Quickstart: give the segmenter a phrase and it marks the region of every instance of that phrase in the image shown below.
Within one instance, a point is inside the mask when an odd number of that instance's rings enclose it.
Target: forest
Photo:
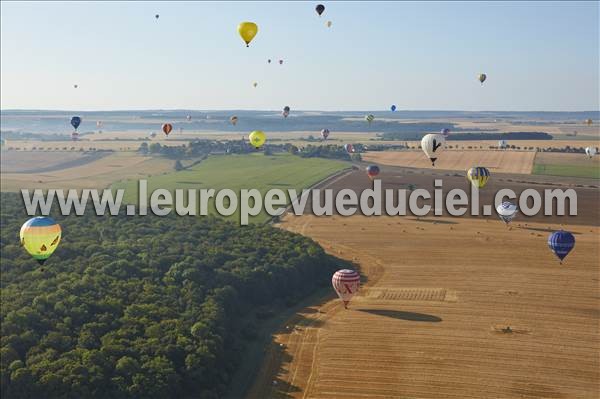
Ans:
[[[19,228],[28,219],[18,194],[1,193],[1,390],[2,398],[222,398],[248,344],[256,340],[259,324],[272,315],[299,302],[303,297],[328,284],[334,270],[349,266],[324,252],[322,248],[310,239],[266,225],[241,226],[213,217],[95,216],[89,211],[83,216],[50,215],[62,226],[62,239],[57,250],[42,267],[19,246]]]

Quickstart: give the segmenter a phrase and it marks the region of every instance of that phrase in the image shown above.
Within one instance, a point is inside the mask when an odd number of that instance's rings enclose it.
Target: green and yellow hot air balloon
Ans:
[[[256,131],[251,132],[249,135],[249,140],[251,145],[257,149],[258,149],[263,146],[266,141],[266,136],[264,132],[256,130]]]
[[[61,230],[60,225],[51,218],[47,217],[33,217],[23,224],[20,230],[20,240],[21,244],[29,254],[42,265],[55,251],[61,239]]]
[[[490,173],[488,169],[484,167],[473,167],[468,170],[467,175],[468,180],[477,188],[483,188],[487,183],[490,177]]]

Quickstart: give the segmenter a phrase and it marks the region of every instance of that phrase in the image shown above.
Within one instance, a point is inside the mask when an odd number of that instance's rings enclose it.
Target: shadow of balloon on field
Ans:
[[[420,219],[414,218],[409,218],[409,220],[420,222],[436,224],[447,224],[454,225],[459,223],[457,222],[450,221],[446,220],[428,219],[418,218]]]
[[[442,320],[440,317],[432,315],[420,313],[401,311],[390,310],[376,309],[357,309],[357,311],[398,319],[411,321],[426,322],[441,322]]]
[[[549,227],[540,228],[523,226],[518,225],[517,228],[523,230],[535,231],[539,232],[552,233],[561,229],[559,228],[553,228],[549,226]],[[569,231],[574,235],[580,235],[581,233],[573,231]]]

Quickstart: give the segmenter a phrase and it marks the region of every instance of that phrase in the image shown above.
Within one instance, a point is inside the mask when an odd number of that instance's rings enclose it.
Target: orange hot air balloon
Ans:
[[[168,123],[166,123],[162,125],[162,129],[164,133],[168,136],[170,132],[171,132],[173,128],[172,124]]]

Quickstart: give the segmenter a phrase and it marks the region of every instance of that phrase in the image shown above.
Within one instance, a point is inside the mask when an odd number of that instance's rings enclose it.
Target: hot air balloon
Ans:
[[[422,138],[421,143],[421,147],[424,152],[428,158],[432,161],[432,166],[435,166],[435,162],[439,154],[442,150],[445,142],[444,136],[440,134],[427,134]]]
[[[156,18],[158,21],[159,17],[159,14],[156,14],[155,16],[155,20]]]
[[[188,122],[191,121],[192,118],[191,115],[187,115],[186,118],[186,119]]]
[[[560,265],[564,259],[575,246],[575,239],[573,235],[569,232],[562,230],[550,234],[548,241],[548,246],[560,260]]]
[[[166,123],[162,125],[162,131],[168,136],[170,132],[171,132],[173,128],[172,124],[168,123]]]
[[[290,112],[290,108],[289,106],[285,106],[283,109],[282,115],[286,118],[288,117]]]
[[[78,84],[74,84],[73,86],[76,90],[78,88]]]
[[[249,140],[251,145],[257,149],[258,149],[263,146],[266,141],[266,136],[264,132],[260,131],[256,130],[258,131],[254,131],[249,134]]]
[[[396,105],[391,105],[390,109],[391,109],[392,112],[396,111],[397,108]]]
[[[152,138],[155,138],[156,137],[156,133],[154,132],[152,132],[148,135]]]
[[[586,122],[587,125],[592,125],[593,123],[592,119],[587,119]]]
[[[37,260],[39,264],[43,264],[53,253],[56,249],[61,239],[61,230],[60,225],[55,222],[51,217],[33,217],[23,224],[20,230],[20,240],[21,244],[32,257]]]
[[[518,211],[517,205],[507,201],[500,203],[496,209],[499,216],[504,222],[508,225],[516,215]]]
[[[96,124],[98,128],[101,128],[103,124],[103,122],[101,121],[97,121]]]
[[[355,152],[355,150],[352,144],[346,144],[345,143],[344,148],[346,151],[346,152],[350,154]]]
[[[507,148],[507,141],[505,140],[499,140],[498,143],[498,147],[501,149],[503,149]]]
[[[322,4],[318,4],[315,8],[316,11],[319,16],[321,16],[325,9],[325,6]]]
[[[238,117],[237,116],[234,116],[230,117],[230,120],[231,124],[235,126],[238,120]]]
[[[375,117],[373,116],[375,115],[370,114],[365,116],[365,120],[369,123],[369,126],[373,121]]]
[[[255,23],[251,22],[243,22],[238,25],[238,32],[241,37],[244,41],[248,48],[250,43],[258,32],[258,27]]]
[[[267,59],[269,60],[266,62],[271,63],[271,59]]]
[[[332,278],[332,284],[334,289],[340,298],[343,302],[346,309],[348,304],[351,299],[358,291],[360,287],[360,276],[356,271],[348,269],[343,269],[335,272]]]
[[[380,170],[378,166],[376,165],[370,165],[366,168],[366,172],[368,176],[371,180],[379,174]]]
[[[72,126],[73,126],[75,130],[78,128],[81,123],[82,120],[81,119],[79,116],[75,116],[73,117],[72,117],[70,122]]]
[[[278,61],[280,65],[282,65],[284,61],[281,59]]]
[[[596,156],[597,151],[595,147],[586,147],[585,150],[586,155],[590,158],[592,158],[595,154]]]
[[[322,129],[320,134],[324,141],[325,140],[328,138],[328,137],[330,133],[329,129],[328,129],[324,128],[326,129]]]
[[[441,130],[441,134],[446,138],[448,137],[450,133],[450,129],[448,128],[444,128]]]
[[[71,137],[72,141],[77,141],[79,138],[79,133],[77,131],[73,131],[75,132],[72,132]]]
[[[327,21],[326,24],[326,25],[329,29],[332,25],[332,21]]]
[[[254,85],[252,86],[256,88],[258,84],[259,83],[255,82],[252,84]]]
[[[480,73],[478,77],[479,82],[480,80],[480,82],[482,86],[484,82],[487,78],[487,75],[483,73]]]
[[[490,177],[490,173],[488,169],[484,167],[471,167],[467,172],[467,178],[471,183],[475,187],[479,188],[483,188],[487,183]]]

